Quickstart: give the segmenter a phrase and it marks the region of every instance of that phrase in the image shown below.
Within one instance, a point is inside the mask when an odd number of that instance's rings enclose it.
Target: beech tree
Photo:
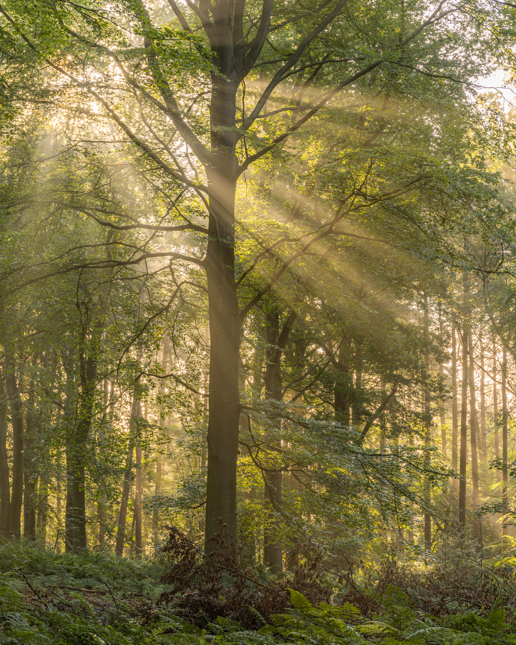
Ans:
[[[208,297],[210,350],[209,355],[206,510],[205,531],[207,551],[217,548],[211,541],[220,517],[234,537],[237,530],[237,468],[241,406],[239,378],[242,325],[255,307],[323,239],[360,237],[360,230],[342,231],[340,225],[351,214],[385,201],[394,210],[408,207],[393,199],[431,176],[447,188],[432,196],[431,190],[418,222],[433,254],[439,241],[445,241],[448,260],[461,256],[454,241],[442,235],[442,220],[450,213],[449,233],[463,216],[466,194],[479,210],[496,197],[476,155],[483,128],[480,109],[472,106],[470,94],[480,73],[487,75],[504,53],[490,33],[504,17],[504,8],[488,8],[481,2],[402,2],[368,3],[343,0],[278,5],[270,0],[259,2],[149,2],[123,0],[110,4],[37,1],[29,4],[11,0],[0,3],[3,30],[9,37],[10,56],[32,56],[46,72],[38,88],[47,97],[50,117],[60,123],[73,145],[84,145],[93,158],[106,148],[128,155],[147,187],[162,202],[154,213],[138,212],[144,204],[134,191],[132,209],[124,201],[85,191],[73,207],[98,225],[120,234],[130,230],[174,235],[173,245],[152,252],[142,243],[131,260],[107,257],[89,265],[106,269],[128,262],[136,263],[158,256],[181,268],[189,263],[205,273]],[[396,95],[395,111],[411,113],[403,101],[428,102],[463,118],[461,145],[466,145],[466,128],[476,133],[479,140],[468,150],[469,166],[463,157],[454,166],[451,153],[441,165],[411,154],[414,164],[394,187],[385,184],[368,193],[358,181],[348,193],[338,181],[328,208],[307,226],[299,240],[293,232],[285,255],[258,280],[254,273],[262,251],[237,263],[239,211],[236,206],[240,187],[262,163],[280,164],[287,154],[293,159],[314,128],[330,130],[346,117],[345,91],[353,102],[359,92],[379,95],[387,104]],[[81,373],[85,407],[91,400],[90,385],[95,381],[93,350]],[[335,387],[341,423],[346,422],[348,403],[341,396],[346,377]],[[343,141],[338,140],[321,162],[336,164]],[[374,146],[385,125],[370,130],[367,149]],[[310,206],[310,194],[302,190],[296,213]],[[391,245],[389,220],[379,229]],[[360,114],[357,120],[366,131],[367,114]],[[13,86],[13,103],[24,98]],[[84,503],[80,506],[79,526],[84,524]],[[461,39],[464,32],[476,34],[467,43]],[[81,412],[81,423],[86,424],[88,409]],[[342,368],[344,355],[335,360]]]

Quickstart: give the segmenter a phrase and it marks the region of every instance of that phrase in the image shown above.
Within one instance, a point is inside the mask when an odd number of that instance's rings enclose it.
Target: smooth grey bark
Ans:
[[[485,381],[485,346],[482,337],[480,339],[481,346],[480,363],[481,372],[480,370],[480,446],[483,466],[485,469],[487,462],[487,438],[486,415],[486,404]]]
[[[452,388],[452,460],[451,464],[454,471],[457,471],[458,467],[458,398],[457,375],[457,349],[456,326],[454,322],[452,325],[452,364],[451,368]],[[458,487],[458,480],[454,478],[453,481],[453,487],[456,491]]]
[[[501,388],[502,392],[502,459],[503,463],[502,478],[503,485],[502,490],[502,497],[503,513],[507,514],[509,509],[508,496],[508,418],[507,395],[507,351],[505,345],[503,346],[502,379]],[[508,526],[504,521],[502,532],[504,537],[508,535]]]
[[[348,427],[351,422],[351,402],[353,398],[354,391],[352,361],[352,350],[351,341],[347,335],[343,334],[336,359],[333,362],[333,366],[335,378],[334,393],[334,398],[335,420]]]
[[[209,239],[205,264],[208,286],[210,338],[209,387],[209,415],[207,435],[207,484],[205,538],[205,549],[208,553],[221,548],[211,539],[220,529],[219,521],[223,523],[232,536],[237,536],[237,467],[240,411],[239,378],[240,365],[239,358],[241,324],[234,271],[236,163],[234,145],[227,132],[218,132],[215,128],[235,128],[234,106],[236,85],[217,78],[214,84],[218,93],[211,110],[212,126],[212,148],[217,151],[214,167],[208,172],[211,191],[210,206]],[[225,100],[226,105],[217,105]]]
[[[288,339],[297,316],[297,312],[293,310],[289,313],[280,334],[280,325],[279,310],[276,308],[266,313],[266,330],[267,342],[264,386],[267,399],[280,402],[283,398],[281,370],[281,362]],[[264,530],[264,565],[274,572],[281,572],[283,568],[283,548],[280,533],[281,524],[278,513],[282,503],[282,471],[278,468],[264,472],[264,496],[269,506],[268,518]]]
[[[470,402],[470,431],[471,453],[472,484],[473,492],[473,511],[476,511],[480,503],[480,494],[478,464],[478,447],[477,442],[478,434],[478,417],[476,403],[475,372],[474,367],[474,349],[472,332],[469,335],[469,376]],[[473,524],[473,528],[475,537],[480,540],[481,535],[478,517],[474,517]]]
[[[460,526],[464,528],[466,524],[466,500],[467,484],[466,480],[468,431],[467,421],[468,407],[468,330],[465,325],[462,332],[462,378],[461,401],[461,416],[460,449],[459,474],[460,474],[459,489],[458,522]]]
[[[34,447],[37,440],[37,435],[36,418],[34,407],[34,400],[33,387],[31,385],[25,413],[25,434],[23,462],[24,464],[24,497],[23,508],[24,526],[23,535],[25,540],[36,542],[36,518],[37,496],[37,485],[38,475],[35,462]]]
[[[121,557],[123,554],[125,542],[128,505],[132,481],[133,459],[135,445],[137,440],[138,430],[138,421],[141,416],[141,401],[134,396],[132,405],[130,423],[130,428],[128,440],[128,447],[124,472],[124,477],[118,522],[115,550],[116,555]]]
[[[161,493],[162,483],[162,476],[163,462],[161,450],[157,454],[156,465],[155,478],[154,495],[157,496]],[[170,349],[170,342],[167,334],[164,334],[161,366],[165,374],[168,368]],[[152,515],[152,529],[153,541],[156,546],[158,544],[159,524],[159,512],[157,508],[154,508]],[[158,410],[158,425],[162,423],[164,419],[164,406],[160,403]],[[163,383],[160,381],[158,388],[158,392],[162,397],[165,391]]]
[[[9,536],[9,522],[10,492],[9,469],[7,450],[7,408],[6,393],[4,389],[3,376],[0,370],[0,538],[7,539]]]
[[[18,540],[21,536],[21,522],[23,498],[23,461],[24,439],[23,407],[15,371],[16,367],[14,352],[9,342],[4,342],[5,368],[5,382],[11,413],[11,419],[13,431],[13,455],[11,501],[9,511],[9,534]]]
[[[430,369],[430,361],[428,352],[425,357],[425,379],[423,396],[423,400],[425,424],[425,448],[430,449],[432,442],[431,430],[432,424],[432,419],[430,405],[431,400],[429,387],[427,381]],[[425,501],[427,509],[424,514],[424,543],[426,551],[431,551],[432,543],[432,518],[429,509],[431,502],[431,484],[428,475],[425,479],[424,490]],[[428,297],[425,295],[424,306],[424,333],[427,343],[429,335],[429,312]],[[430,465],[430,455],[427,451],[425,459],[425,464],[429,469]]]
[[[135,452],[135,498],[134,505],[135,527],[135,552],[137,557],[141,558],[143,554],[143,521],[142,488],[142,450],[141,445],[140,432],[137,433]]]
[[[103,326],[101,322],[97,322],[94,327],[88,349],[82,347],[79,354],[79,372],[81,388],[78,410],[78,417],[68,439],[66,450],[67,491],[66,508],[66,551],[74,553],[87,548],[86,519],[86,476],[87,446],[93,419],[100,345]]]
[[[493,377],[493,421],[494,447],[495,459],[498,461],[500,457],[499,421],[498,418],[499,411],[498,406],[498,402],[497,373],[497,346],[495,338],[493,338],[493,360],[492,365]],[[497,469],[497,478],[500,482],[502,476],[500,470]]]
[[[36,524],[37,542],[44,548],[46,548],[47,536],[48,513],[49,505],[48,501],[49,487],[48,479],[43,476],[39,476],[37,517]]]

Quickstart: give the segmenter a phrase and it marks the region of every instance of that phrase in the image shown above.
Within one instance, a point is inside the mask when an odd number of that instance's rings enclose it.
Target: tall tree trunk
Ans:
[[[475,371],[474,368],[474,355],[473,336],[470,331],[469,338],[469,374],[470,396],[470,426],[471,448],[472,472],[473,498],[473,511],[476,511],[480,503],[479,475],[478,470],[478,451],[477,447],[478,427],[478,418],[476,404]],[[480,532],[479,519],[474,516],[473,525],[475,537],[480,540]]]
[[[466,498],[467,484],[466,480],[467,458],[467,429],[467,406],[468,402],[467,398],[468,390],[468,331],[466,324],[463,329],[462,338],[462,380],[461,403],[461,424],[460,447],[460,455],[459,472],[460,476],[459,489],[459,500],[458,517],[459,525],[464,528],[466,524]]]
[[[446,462],[447,456],[447,434],[446,429],[445,406],[444,397],[439,404],[440,425],[441,435],[441,446],[443,458]],[[439,305],[439,332],[442,339],[443,333],[443,323],[441,305]],[[445,377],[444,367],[443,364],[440,364],[439,371],[442,383],[444,383]]]
[[[81,390],[78,419],[77,423],[66,447],[67,489],[66,514],[66,551],[74,553],[87,548],[86,519],[86,473],[87,445],[93,419],[100,339],[102,328],[102,324],[97,324],[94,331],[88,358],[82,349],[80,355],[80,374]]]
[[[425,356],[425,372],[424,395],[423,406],[424,404],[425,432],[425,446],[427,450],[425,458],[425,464],[428,469],[430,468],[430,455],[428,451],[431,447],[432,442],[431,433],[431,425],[432,423],[430,405],[430,393],[428,384],[428,380],[430,368],[430,361],[428,351]],[[430,551],[432,544],[432,523],[429,508],[431,504],[431,483],[427,474],[424,485],[425,491],[424,496],[427,509],[424,515],[424,534],[425,550]],[[429,337],[429,314],[428,297],[425,295],[424,306],[424,336],[428,343]]]
[[[502,476],[503,484],[502,493],[503,513],[507,514],[509,509],[508,500],[508,420],[507,395],[507,352],[504,344],[503,349],[502,382],[502,412],[503,416],[502,435],[502,453],[503,467]],[[508,535],[507,523],[504,520],[503,529],[503,537]]]
[[[161,494],[162,478],[162,457],[161,452],[158,452],[156,463],[155,481],[154,494],[156,497]],[[152,521],[152,532],[154,546],[158,544],[159,534],[159,512],[156,508],[153,510]]]
[[[13,455],[11,500],[9,512],[9,532],[15,538],[21,538],[21,517],[23,498],[23,453],[24,447],[23,408],[16,377],[14,353],[8,342],[4,343],[5,361],[5,382],[10,405],[13,433]]]
[[[353,378],[351,362],[352,350],[350,337],[344,333],[339,348],[337,358],[333,365],[335,377],[334,394],[335,420],[345,426],[349,426],[351,422],[351,408],[350,401],[353,395]]]
[[[458,398],[457,375],[457,351],[456,328],[455,322],[452,326],[452,390],[452,467],[455,472],[458,470]],[[458,480],[453,478],[453,486],[456,491],[458,485]]]
[[[293,325],[297,316],[295,311],[291,311],[280,333],[279,328],[279,312],[277,308],[266,314],[266,328],[267,338],[266,365],[264,383],[266,395],[270,400],[281,401],[283,397],[281,371],[281,360]],[[269,506],[268,518],[264,530],[264,565],[274,572],[281,572],[283,568],[283,548],[281,538],[279,537],[281,525],[278,512],[282,502],[282,471],[273,468],[264,474],[265,485],[264,490],[264,496]]]
[[[55,512],[57,521],[56,536],[55,549],[57,553],[61,553],[62,525],[62,495],[61,478],[59,473],[56,478],[56,508]]]
[[[211,538],[219,531],[218,520],[222,521],[235,540],[237,535],[237,468],[240,408],[239,385],[239,355],[241,324],[234,270],[235,222],[235,201],[237,162],[235,152],[235,100],[237,84],[214,74],[212,80],[214,93],[211,108],[212,149],[215,153],[212,166],[207,170],[210,196],[209,238],[205,264],[208,288],[210,336],[209,394],[209,417],[207,437],[208,456],[205,536],[205,549],[208,553],[221,549]]]
[[[162,469],[163,461],[160,447],[157,456],[156,463],[155,482],[154,495],[156,496],[160,495],[162,486]],[[163,340],[162,360],[161,365],[164,373],[167,373],[169,360],[170,341],[167,333],[165,333]],[[152,515],[152,533],[154,546],[158,544],[159,526],[159,512],[157,508],[154,508]],[[161,402],[158,409],[158,424],[161,425],[164,420],[164,407]],[[159,394],[163,396],[165,392],[164,384],[161,381],[158,387]]]
[[[7,410],[6,393],[4,389],[3,376],[0,370],[0,539],[6,539],[10,536],[9,529],[10,488],[9,473],[9,468],[7,452]]]
[[[105,549],[106,520],[106,499],[102,489],[102,480],[97,487],[97,503],[98,545],[100,549]],[[105,426],[110,422],[110,404],[109,379],[104,376],[103,383],[103,418],[99,429],[96,450],[98,454],[103,452],[103,446],[105,438]]]
[[[363,366],[360,346],[357,342],[355,345],[355,361],[356,365],[355,376],[355,382],[353,394],[353,402],[351,411],[352,417],[352,422],[353,426],[360,428],[364,418],[365,408],[364,410],[362,387]]]
[[[34,401],[33,388],[31,383],[29,396],[25,412],[25,430],[24,453],[23,459],[24,465],[24,538],[29,541],[36,542],[36,510],[37,500],[36,496],[37,486],[37,471],[34,461],[34,448],[37,438],[37,431],[35,421]]]
[[[134,449],[138,432],[138,421],[141,415],[141,405],[140,400],[134,397],[131,411],[130,428],[128,443],[128,448],[124,473],[124,479],[119,513],[115,552],[117,556],[121,557],[123,553],[125,541],[127,515],[129,498],[132,479],[133,459]]]
[[[446,462],[447,458],[447,438],[446,427],[445,406],[444,401],[440,401],[439,406],[440,425],[441,435],[441,446],[443,458]],[[441,364],[440,369],[441,376],[444,378],[444,369]]]
[[[485,383],[485,346],[481,336],[480,339],[481,346],[480,363],[481,370],[480,379],[480,445],[483,467],[485,468],[487,461],[487,441],[486,418],[486,406]]]
[[[494,446],[495,458],[498,462],[500,459],[500,448],[499,431],[498,414],[499,414],[498,405],[497,370],[497,350],[496,341],[493,337],[493,362],[492,366],[493,374],[493,420]],[[498,482],[500,482],[502,478],[500,470],[496,470]]]
[[[139,431],[136,442],[135,481],[135,506],[134,510],[135,518],[135,549],[137,557],[142,557],[143,553],[143,517],[142,494],[142,454],[140,434]]]
[[[46,477],[40,476],[39,480],[38,501],[37,524],[37,539],[39,544],[46,549],[47,533],[48,511],[49,505],[48,499],[49,491],[48,481]]]

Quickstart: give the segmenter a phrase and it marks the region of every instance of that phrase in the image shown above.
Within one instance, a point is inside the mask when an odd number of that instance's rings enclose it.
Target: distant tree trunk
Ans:
[[[503,349],[502,382],[502,407],[503,411],[502,442],[502,453],[503,467],[502,476],[503,484],[502,495],[503,513],[507,514],[509,509],[508,500],[508,470],[507,466],[508,462],[508,419],[507,396],[507,352],[504,344]],[[507,523],[504,520],[503,529],[503,537],[508,535]]]
[[[446,429],[445,406],[444,397],[439,404],[440,425],[441,435],[441,442],[443,459],[446,461],[447,457],[447,434]],[[439,328],[440,336],[443,337],[443,321],[442,316],[441,305],[439,305]],[[439,367],[439,372],[443,383],[444,383],[445,377],[444,367],[442,362]]]
[[[135,549],[137,557],[142,557],[143,553],[143,517],[142,494],[142,454],[140,432],[138,432],[136,443],[135,482],[135,506],[134,510],[135,516]]]
[[[16,377],[14,353],[9,343],[4,343],[5,361],[5,376],[6,388],[10,406],[13,432],[13,455],[12,478],[12,488],[9,519],[9,531],[13,537],[19,539],[21,535],[21,515],[23,499],[23,455],[24,445],[23,408]]]
[[[353,402],[351,411],[352,417],[352,424],[355,426],[360,427],[363,421],[365,409],[364,409],[362,393],[362,383],[363,369],[362,358],[359,345],[357,344],[355,348],[355,361],[356,365],[354,390],[352,390]]]
[[[344,334],[341,341],[338,353],[337,359],[333,364],[335,377],[334,396],[335,417],[338,422],[345,426],[349,426],[351,422],[351,409],[350,402],[353,390],[353,381],[351,363],[351,342],[348,336]]]
[[[3,383],[3,376],[0,370],[0,539],[6,539],[10,536],[9,527],[10,489],[9,472],[9,468],[7,452],[7,408],[6,395]]]
[[[454,471],[458,471],[458,398],[457,375],[457,352],[456,327],[453,322],[452,327],[452,390],[452,467]],[[458,480],[453,478],[453,486],[456,490],[458,486]]]
[[[473,499],[473,512],[477,509],[480,503],[479,475],[478,470],[478,452],[477,448],[478,426],[478,418],[476,404],[475,373],[474,366],[474,354],[473,337],[471,333],[469,335],[469,374],[470,396],[470,427],[471,449],[472,471]],[[480,530],[478,518],[474,518],[473,524],[475,537],[480,540]]]
[[[46,547],[47,535],[48,509],[48,494],[49,492],[48,481],[46,477],[40,476],[39,480],[38,501],[37,524],[37,539],[39,544],[44,548]]]
[[[55,546],[57,554],[61,552],[60,541],[62,538],[62,532],[61,528],[62,524],[62,494],[61,479],[59,474],[56,478],[56,519],[57,517],[56,541]]]
[[[98,482],[97,491],[97,512],[98,534],[98,545],[100,549],[105,549],[106,515],[106,500],[102,490],[102,482]],[[105,436],[105,425],[110,423],[110,404],[109,379],[104,376],[103,383],[103,418],[99,429],[97,447],[96,445],[97,454],[102,453]]]
[[[492,367],[493,373],[493,421],[494,445],[495,459],[500,461],[500,444],[499,435],[498,414],[499,416],[498,403],[497,374],[497,350],[496,341],[493,337],[493,363]],[[500,483],[502,476],[500,470],[497,469],[497,478]]]
[[[128,504],[131,486],[133,463],[133,456],[138,430],[138,420],[141,415],[141,404],[139,399],[134,398],[131,411],[130,430],[128,440],[128,448],[125,467],[121,502],[120,506],[117,533],[115,549],[116,555],[121,557],[123,554],[125,539]]]
[[[32,384],[31,383],[30,391],[25,413],[25,421],[24,464],[24,538],[29,541],[36,542],[36,508],[37,472],[34,461],[34,446],[36,442],[37,430],[35,424],[34,397]]]
[[[86,518],[86,475],[87,447],[95,409],[95,400],[98,363],[101,349],[100,344],[103,328],[103,323],[99,320],[94,326],[86,349],[86,340],[82,339],[83,344],[79,352],[79,373],[81,389],[78,410],[78,420],[67,443],[66,452],[67,488],[66,513],[66,550],[72,554],[87,548]]]
[[[429,450],[432,444],[431,433],[431,425],[432,423],[430,405],[430,393],[428,383],[428,379],[430,367],[430,362],[428,353],[426,353],[425,360],[424,408],[425,428],[425,447]],[[431,504],[431,484],[428,475],[425,478],[425,502],[427,509],[424,515],[424,534],[425,550],[430,551],[432,546],[432,521],[430,512],[428,510]],[[425,295],[424,306],[424,334],[427,341],[429,337],[429,316],[428,297]],[[425,464],[429,469],[430,465],[430,455],[427,451],[425,458]]]
[[[485,383],[485,347],[481,336],[480,340],[481,344],[480,367],[481,367],[480,382],[480,432],[482,461],[484,468],[487,463],[487,441],[486,418],[486,406]]]
[[[466,524],[466,498],[467,484],[466,479],[468,431],[467,421],[468,403],[467,397],[468,391],[468,331],[467,326],[464,326],[462,334],[462,381],[461,404],[461,425],[460,448],[460,455],[459,472],[460,476],[459,489],[459,502],[458,517],[459,525],[464,528]]]
[[[446,425],[445,412],[444,401],[441,401],[439,405],[440,422],[441,438],[441,443],[443,459],[446,460],[447,458],[447,440]],[[444,376],[444,370],[441,364],[440,369],[441,374]]]
[[[380,452],[383,453],[386,448],[386,437],[387,429],[386,414],[384,411],[381,415],[379,420],[380,424]],[[387,393],[385,385],[384,379],[382,379],[382,394],[381,392],[382,402],[387,397]]]
[[[156,461],[155,483],[154,494],[156,497],[160,495],[162,488],[162,455],[160,446]],[[169,358],[170,340],[166,332],[163,339],[163,349],[161,365],[164,372],[167,373],[169,362]],[[154,507],[152,515],[152,532],[154,545],[158,545],[159,525],[159,511]],[[158,423],[160,426],[164,418],[164,407],[161,401],[158,410]],[[161,381],[158,387],[159,396],[164,396],[165,390],[163,383]],[[207,400],[205,396],[204,400],[205,408],[207,405]]]
[[[162,481],[162,456],[160,451],[157,456],[156,464],[155,483],[154,494],[156,497],[160,495],[161,491]],[[153,542],[156,546],[158,544],[159,526],[159,512],[156,508],[153,510],[152,521],[152,528]]]
[[[281,401],[283,397],[281,373],[281,360],[293,325],[298,314],[293,310],[289,314],[280,334],[279,327],[279,313],[277,309],[266,314],[266,329],[268,345],[266,355],[266,365],[264,383],[266,395],[270,400]],[[280,521],[278,515],[278,511],[282,501],[282,471],[272,469],[264,474],[264,495],[269,507],[269,516],[264,531],[264,565],[274,572],[281,572],[283,568],[283,549],[282,542],[279,536],[280,530]]]

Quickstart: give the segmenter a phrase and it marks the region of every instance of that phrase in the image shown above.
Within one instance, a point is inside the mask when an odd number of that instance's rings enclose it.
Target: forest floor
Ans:
[[[9,543],[0,548],[0,645],[201,645],[207,643],[222,645],[273,645],[279,643],[295,645],[428,644],[457,645],[516,645],[516,595],[513,591],[513,575],[507,566],[501,579],[498,572],[486,570],[480,577],[471,568],[453,572],[446,580],[441,569],[421,577],[389,567],[378,572],[375,583],[354,584],[347,592],[334,594],[328,603],[311,604],[303,594],[275,581],[271,586],[262,583],[252,593],[255,599],[272,594],[279,598],[279,588],[289,595],[280,612],[268,614],[266,619],[254,608],[249,609],[247,625],[229,616],[214,617],[206,608],[210,606],[222,608],[227,601],[216,585],[179,592],[164,576],[165,560],[157,558],[144,562],[127,558],[117,558],[109,553],[59,554],[30,545]],[[206,596],[210,589],[217,595],[212,606]],[[230,576],[226,581],[229,599],[232,593]],[[356,603],[345,602],[355,597]]]

